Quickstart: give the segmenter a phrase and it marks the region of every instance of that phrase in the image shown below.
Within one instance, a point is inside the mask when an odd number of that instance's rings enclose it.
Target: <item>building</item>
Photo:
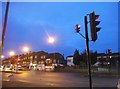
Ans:
[[[64,64],[64,56],[62,54],[58,53],[50,53],[46,55],[46,59],[49,59],[53,62],[51,63],[60,64]]]
[[[104,65],[105,63],[106,65],[109,64],[107,65],[111,64],[109,65],[114,66],[120,65],[120,53],[114,53],[108,54],[102,53],[98,53],[97,57],[97,61],[102,62],[100,63]]]
[[[50,63],[54,64],[56,64],[58,66],[59,65],[63,65],[64,63],[64,56],[62,54],[58,53],[49,53],[42,51],[38,51],[40,52],[32,52],[24,54],[19,55],[19,61],[18,59],[18,55],[15,55],[17,56],[10,58],[12,57],[7,58],[4,60],[3,61],[3,65],[11,65],[12,64],[14,66],[19,64],[20,65],[27,68],[32,69],[36,69],[39,64],[39,66],[42,65],[46,65],[44,64],[49,63],[48,61],[47,63],[47,59],[51,60],[50,61]]]
[[[73,60],[73,56],[68,56],[66,57],[67,63],[67,65],[70,66],[74,66]]]

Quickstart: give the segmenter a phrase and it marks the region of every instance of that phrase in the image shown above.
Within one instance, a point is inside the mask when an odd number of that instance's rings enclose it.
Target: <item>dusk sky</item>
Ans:
[[[94,51],[103,52],[105,53],[107,49],[111,49],[113,53],[114,52],[118,52],[118,3],[116,2],[55,2],[11,2],[9,6],[9,11],[7,24],[4,47],[4,55],[8,56],[8,52],[12,50],[14,50],[16,53],[25,45],[29,47],[31,51],[40,51],[42,50],[50,53],[53,52],[58,52],[65,55],[65,57],[73,54],[76,48],[77,49],[78,49],[80,53],[84,51],[86,47],[85,40],[85,39],[81,37],[78,33],[75,32],[75,27],[76,23],[81,25],[81,29],[80,30],[83,35],[85,34],[84,16],[94,11],[96,15],[97,14],[100,15],[99,19],[97,20],[101,21],[99,27],[103,28],[98,32],[98,38],[96,42],[94,42],[90,41],[90,50]],[[2,24],[4,21],[4,16],[5,12],[6,2],[5,2],[3,3],[2,4]],[[51,36],[55,37],[55,43],[53,44],[48,43],[48,37]],[[88,24],[89,35],[89,39],[91,39],[90,34],[90,24]],[[88,19],[89,21],[89,17],[88,15]]]

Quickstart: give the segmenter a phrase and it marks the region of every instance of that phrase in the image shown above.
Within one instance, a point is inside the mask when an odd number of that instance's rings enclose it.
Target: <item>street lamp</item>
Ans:
[[[28,53],[28,56],[26,53],[27,57],[29,57],[29,48],[26,46],[24,48],[23,46],[23,51],[27,53]],[[29,68],[30,70],[30,65],[32,62],[32,60],[30,60]],[[30,58],[28,58],[28,59],[29,59]]]
[[[10,51],[9,54],[10,56],[14,56],[15,54],[15,52],[14,51]]]
[[[55,42],[55,38],[53,37],[49,37],[48,40],[49,43],[53,44]]]
[[[54,46],[55,42],[55,38],[51,36],[49,36],[48,41],[48,42]],[[54,48],[53,60],[55,60],[55,50]]]
[[[6,56],[2,55],[1,54],[0,59],[2,59]],[[2,65],[2,61],[1,60],[0,65]]]
[[[23,51],[25,52],[29,52],[29,48],[25,46],[24,48],[23,46]]]
[[[12,59],[12,56],[16,55],[15,54],[15,52],[14,51],[10,51],[9,54],[11,57]],[[12,70],[11,69],[11,71],[12,71]],[[17,70],[16,69],[16,71],[17,71]]]
[[[1,54],[1,58],[4,58],[3,54],[2,56]]]

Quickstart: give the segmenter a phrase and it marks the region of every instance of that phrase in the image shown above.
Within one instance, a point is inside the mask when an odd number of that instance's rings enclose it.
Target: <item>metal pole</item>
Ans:
[[[2,58],[1,57],[3,52],[4,42],[5,35],[7,22],[8,12],[9,4],[9,0],[7,2],[6,9],[5,13],[4,24],[2,32],[2,36],[0,44],[0,64],[1,66]]]
[[[91,71],[91,62],[89,54],[89,43],[88,34],[87,21],[87,16],[84,17],[85,25],[85,29],[86,41],[86,51],[88,63],[88,67],[89,75],[89,79],[90,89],[92,89],[92,84]]]
[[[18,71],[18,67],[19,55],[20,54],[18,50],[18,56],[16,68],[16,74]]]
[[[6,7],[5,18],[4,19],[4,23],[2,35],[2,52],[3,50],[4,44],[4,40],[6,29],[7,22],[8,12],[9,4],[9,0],[8,1]]]

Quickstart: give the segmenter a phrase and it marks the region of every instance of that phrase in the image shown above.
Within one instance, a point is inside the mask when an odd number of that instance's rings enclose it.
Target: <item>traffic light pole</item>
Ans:
[[[89,75],[89,79],[90,89],[92,89],[92,84],[91,71],[91,62],[89,54],[89,44],[88,33],[87,22],[88,24],[87,20],[87,16],[84,17],[85,27],[85,31],[86,43],[86,51],[88,63],[88,67]]]

